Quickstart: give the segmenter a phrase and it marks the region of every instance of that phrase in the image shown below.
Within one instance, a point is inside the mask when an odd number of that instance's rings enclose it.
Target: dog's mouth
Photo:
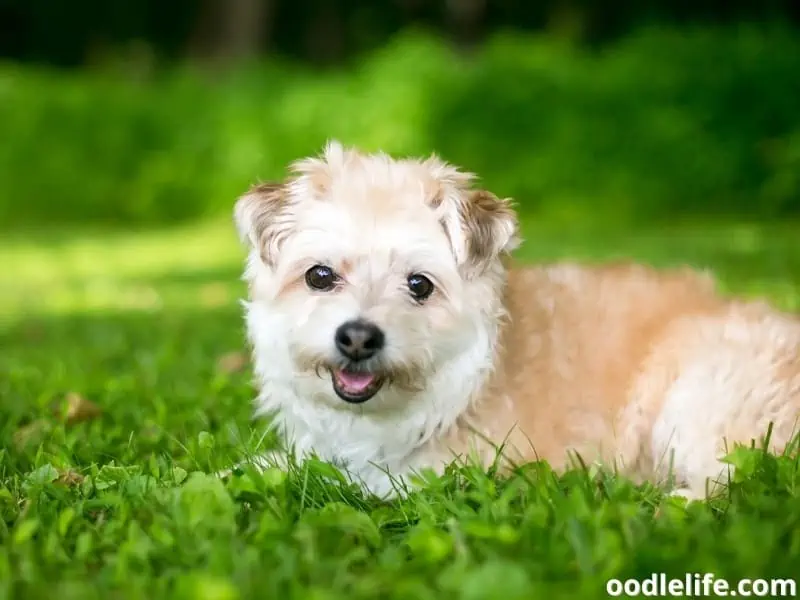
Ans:
[[[365,402],[374,396],[381,389],[385,378],[374,373],[352,370],[346,367],[343,369],[336,369],[332,370],[332,382],[335,393],[343,400],[350,403],[357,404]]]

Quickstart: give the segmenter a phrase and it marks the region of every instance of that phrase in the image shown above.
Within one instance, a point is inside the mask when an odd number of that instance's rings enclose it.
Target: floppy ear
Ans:
[[[445,215],[442,222],[454,247],[456,258],[466,277],[473,277],[482,274],[501,254],[513,251],[519,244],[517,217],[509,199],[501,199],[489,191],[480,190],[460,189],[449,201],[450,206],[445,208]]]
[[[251,247],[259,250],[262,260],[269,266],[274,266],[277,254],[291,227],[291,222],[286,212],[287,202],[285,184],[276,182],[268,182],[255,185],[236,201],[234,212],[234,220],[241,239]]]
[[[481,271],[492,261],[502,254],[511,252],[520,244],[517,216],[509,199],[501,199],[490,192],[483,190],[466,191],[466,201],[462,204],[461,218],[466,232],[465,239],[467,248],[465,260],[472,268]]]

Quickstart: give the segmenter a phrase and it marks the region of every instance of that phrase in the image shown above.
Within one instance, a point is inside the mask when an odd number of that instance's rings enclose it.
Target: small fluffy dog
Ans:
[[[635,479],[665,482],[668,474],[677,482],[677,493],[699,499],[727,468],[718,460],[737,443],[761,442],[772,423],[770,450],[780,451],[792,440],[800,410],[800,321],[763,303],[728,300],[716,292],[711,277],[688,270],[659,271],[640,265],[585,267],[569,263],[510,268],[506,255],[518,245],[516,216],[508,201],[472,186],[473,176],[437,159],[396,159],[383,154],[366,154],[331,141],[321,156],[296,161],[286,182],[257,185],[237,201],[234,221],[250,249],[245,275],[249,285],[246,322],[260,388],[256,414],[268,415],[299,458],[312,454],[341,466],[373,493],[387,497],[400,489],[394,484],[423,467],[439,471],[458,456],[494,463],[499,445],[508,464],[545,459],[556,469],[565,467],[573,452],[588,460],[612,465]]]

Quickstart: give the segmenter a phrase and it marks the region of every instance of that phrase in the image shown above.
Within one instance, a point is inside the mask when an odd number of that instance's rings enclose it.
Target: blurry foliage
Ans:
[[[498,33],[475,53],[463,55],[433,36],[407,32],[348,68],[320,71],[274,60],[212,77],[188,66],[144,75],[139,71],[83,71],[70,74],[10,65],[0,68],[0,120],[4,141],[0,148],[0,223],[6,226],[69,222],[162,223],[229,211],[236,196],[254,181],[282,176],[287,162],[317,150],[332,136],[363,148],[403,154],[436,153],[479,174],[484,184],[500,194],[514,197],[523,210],[556,213],[563,217],[586,209],[598,219],[676,218],[681,215],[735,215],[764,218],[800,215],[800,40],[793,30],[776,26],[725,27],[718,28],[646,29],[593,51],[554,38]]]
[[[800,170],[798,138],[800,131],[800,38],[790,33],[730,29],[712,31],[649,31],[628,39],[593,56],[519,38],[502,37],[491,43],[474,71],[442,99],[445,107],[433,145],[449,156],[466,162],[493,184],[527,204],[591,204],[601,210],[655,217],[683,214],[735,212],[770,217],[800,212]]]
[[[0,0],[0,56],[63,66],[78,66],[100,59],[104,54],[122,51],[129,45],[144,43],[159,60],[181,60],[189,56],[206,59],[210,56],[237,54],[242,41],[255,54],[269,52],[310,62],[332,64],[348,60],[380,47],[387,38],[408,27],[422,27],[466,46],[479,44],[498,29],[512,28],[517,31],[546,32],[590,44],[604,44],[639,26],[656,23],[673,24],[717,24],[774,19],[800,24],[800,9],[796,0],[539,0],[530,3],[523,0],[172,0],[166,3],[159,0],[80,0],[69,2],[58,0]]]

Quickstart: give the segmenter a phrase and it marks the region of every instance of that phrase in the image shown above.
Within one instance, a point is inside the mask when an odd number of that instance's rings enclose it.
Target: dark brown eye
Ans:
[[[414,299],[421,302],[425,300],[434,292],[434,285],[428,278],[420,274],[413,274],[408,277],[407,282],[408,288],[411,295]]]
[[[315,265],[306,271],[305,276],[305,281],[309,288],[321,291],[328,291],[334,288],[338,279],[332,268],[322,265]]]

